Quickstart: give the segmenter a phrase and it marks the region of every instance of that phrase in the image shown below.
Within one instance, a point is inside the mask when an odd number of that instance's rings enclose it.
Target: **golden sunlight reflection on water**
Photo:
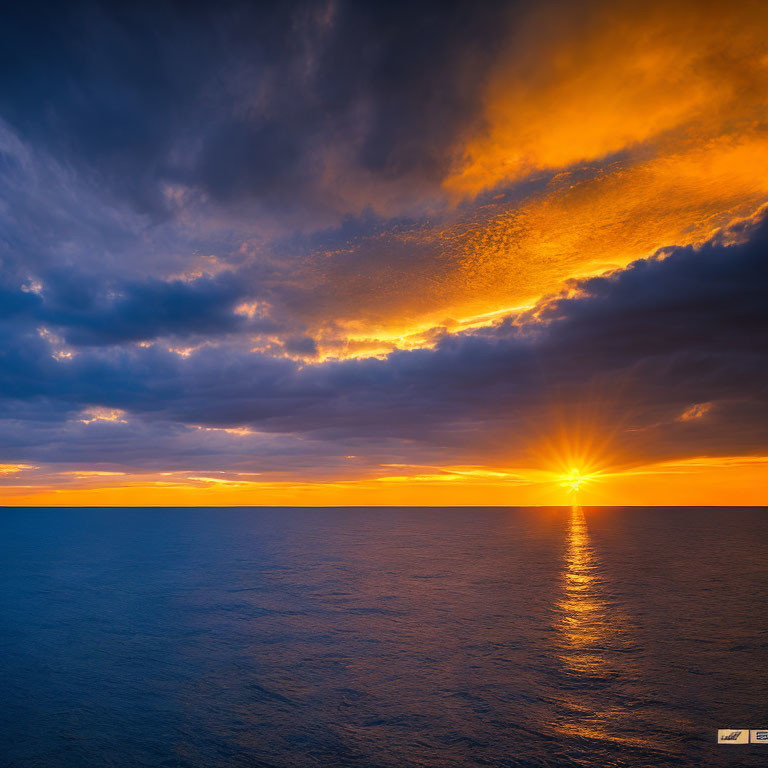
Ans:
[[[631,689],[637,673],[632,660],[635,648],[629,623],[616,606],[611,604],[604,572],[592,546],[586,518],[582,508],[575,503],[571,508],[567,529],[561,596],[556,605],[558,617],[555,627],[558,635],[557,657],[561,667],[564,682],[562,703],[567,714],[555,724],[555,730],[564,735],[615,742],[634,747],[659,748],[664,746],[645,736],[631,711]]]
[[[597,649],[609,629],[607,623],[607,608],[601,597],[601,583],[594,554],[590,546],[586,519],[580,506],[572,506],[567,536],[567,546],[563,576],[563,594],[558,606],[561,612],[560,630],[562,645],[562,651],[559,657],[568,673],[587,676],[595,673],[600,674],[604,661]]]

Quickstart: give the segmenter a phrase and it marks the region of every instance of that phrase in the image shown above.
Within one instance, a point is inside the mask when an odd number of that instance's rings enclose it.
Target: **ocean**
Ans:
[[[768,729],[768,512],[762,508],[356,508],[0,509],[0,765],[7,768],[172,767],[472,768],[476,766],[628,767],[675,766],[762,766],[768,762],[768,744],[716,744],[716,729]]]

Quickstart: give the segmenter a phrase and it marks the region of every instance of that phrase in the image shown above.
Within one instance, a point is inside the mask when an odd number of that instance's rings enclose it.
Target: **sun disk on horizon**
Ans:
[[[598,473],[586,473],[574,467],[568,472],[560,475],[560,485],[565,488],[571,493],[576,493],[587,483],[595,479]]]

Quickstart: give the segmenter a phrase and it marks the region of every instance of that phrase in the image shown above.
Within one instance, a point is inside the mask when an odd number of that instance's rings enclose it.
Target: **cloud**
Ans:
[[[501,3],[470,7],[460,2],[419,3],[298,2],[274,3],[138,3],[119,11],[105,3],[77,3],[45,7],[45,14],[33,3],[10,10],[0,34],[1,66],[10,76],[0,100],[0,112],[20,133],[78,167],[143,213],[159,217],[169,214],[163,184],[180,184],[223,203],[255,201],[276,216],[300,207],[310,217],[358,212],[371,205],[391,209],[419,199],[430,187],[436,192],[450,162],[450,146],[478,113],[478,87],[512,19]]]
[[[100,291],[70,274],[49,274],[51,288],[45,292],[44,311],[39,314],[43,322],[61,329],[66,342],[75,346],[117,344],[125,342],[151,340],[161,337],[187,337],[196,335],[208,338],[223,334],[249,331],[254,333],[277,330],[277,325],[266,318],[244,316],[236,312],[237,306],[248,296],[247,289],[232,272],[225,272],[213,277],[203,276],[187,281],[178,280],[166,281],[147,279],[140,282],[118,283]]]
[[[645,3],[642,8],[631,2],[545,3],[521,19],[519,35],[537,41],[536,46],[506,46],[483,91],[482,121],[477,121],[475,133],[466,136],[462,160],[444,182],[456,194],[471,194],[548,169],[558,170],[633,154],[670,154],[718,137],[760,136],[764,140],[764,131],[750,119],[764,113],[765,101],[759,85],[766,75],[765,43],[759,31],[767,19],[765,6],[758,2],[710,2],[704,14],[699,3],[685,0]]]
[[[623,454],[654,460],[705,454],[728,455],[751,454],[768,449],[765,348],[768,314],[764,299],[768,283],[768,224],[759,223],[747,241],[729,245],[724,235],[700,248],[672,248],[611,275],[584,280],[564,296],[547,299],[530,312],[488,328],[443,337],[433,349],[394,352],[385,359],[350,360],[308,365],[255,353],[235,342],[200,348],[185,359],[157,346],[82,350],[68,362],[52,359],[46,340],[6,339],[2,350],[2,389],[5,401],[32,402],[59,414],[97,407],[127,414],[123,419],[174,433],[174,454],[183,454],[182,445],[199,445],[188,433],[188,425],[221,428],[248,427],[258,435],[283,434],[316,441],[338,459],[387,443],[387,453],[419,464],[424,453],[466,463],[483,454],[524,455],[526,440],[551,427],[553,415],[575,421],[593,418],[592,429],[617,432]],[[40,460],[39,452],[5,439],[9,460]],[[679,419],[693,404],[713,404],[704,418]],[[198,448],[201,462],[216,462],[216,448]],[[143,449],[138,444],[129,451],[140,464]],[[227,445],[243,436],[221,433]],[[118,435],[124,424],[102,425]],[[103,455],[97,439],[89,457]],[[71,455],[71,444],[60,455]]]
[[[684,422],[705,417],[711,410],[714,405],[711,403],[696,403],[687,408],[675,420]]]

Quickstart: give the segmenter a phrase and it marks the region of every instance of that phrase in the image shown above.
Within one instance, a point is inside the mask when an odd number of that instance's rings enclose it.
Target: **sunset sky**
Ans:
[[[5,10],[0,39],[0,505],[395,505],[680,504],[768,504],[768,2],[322,2],[18,4]]]

